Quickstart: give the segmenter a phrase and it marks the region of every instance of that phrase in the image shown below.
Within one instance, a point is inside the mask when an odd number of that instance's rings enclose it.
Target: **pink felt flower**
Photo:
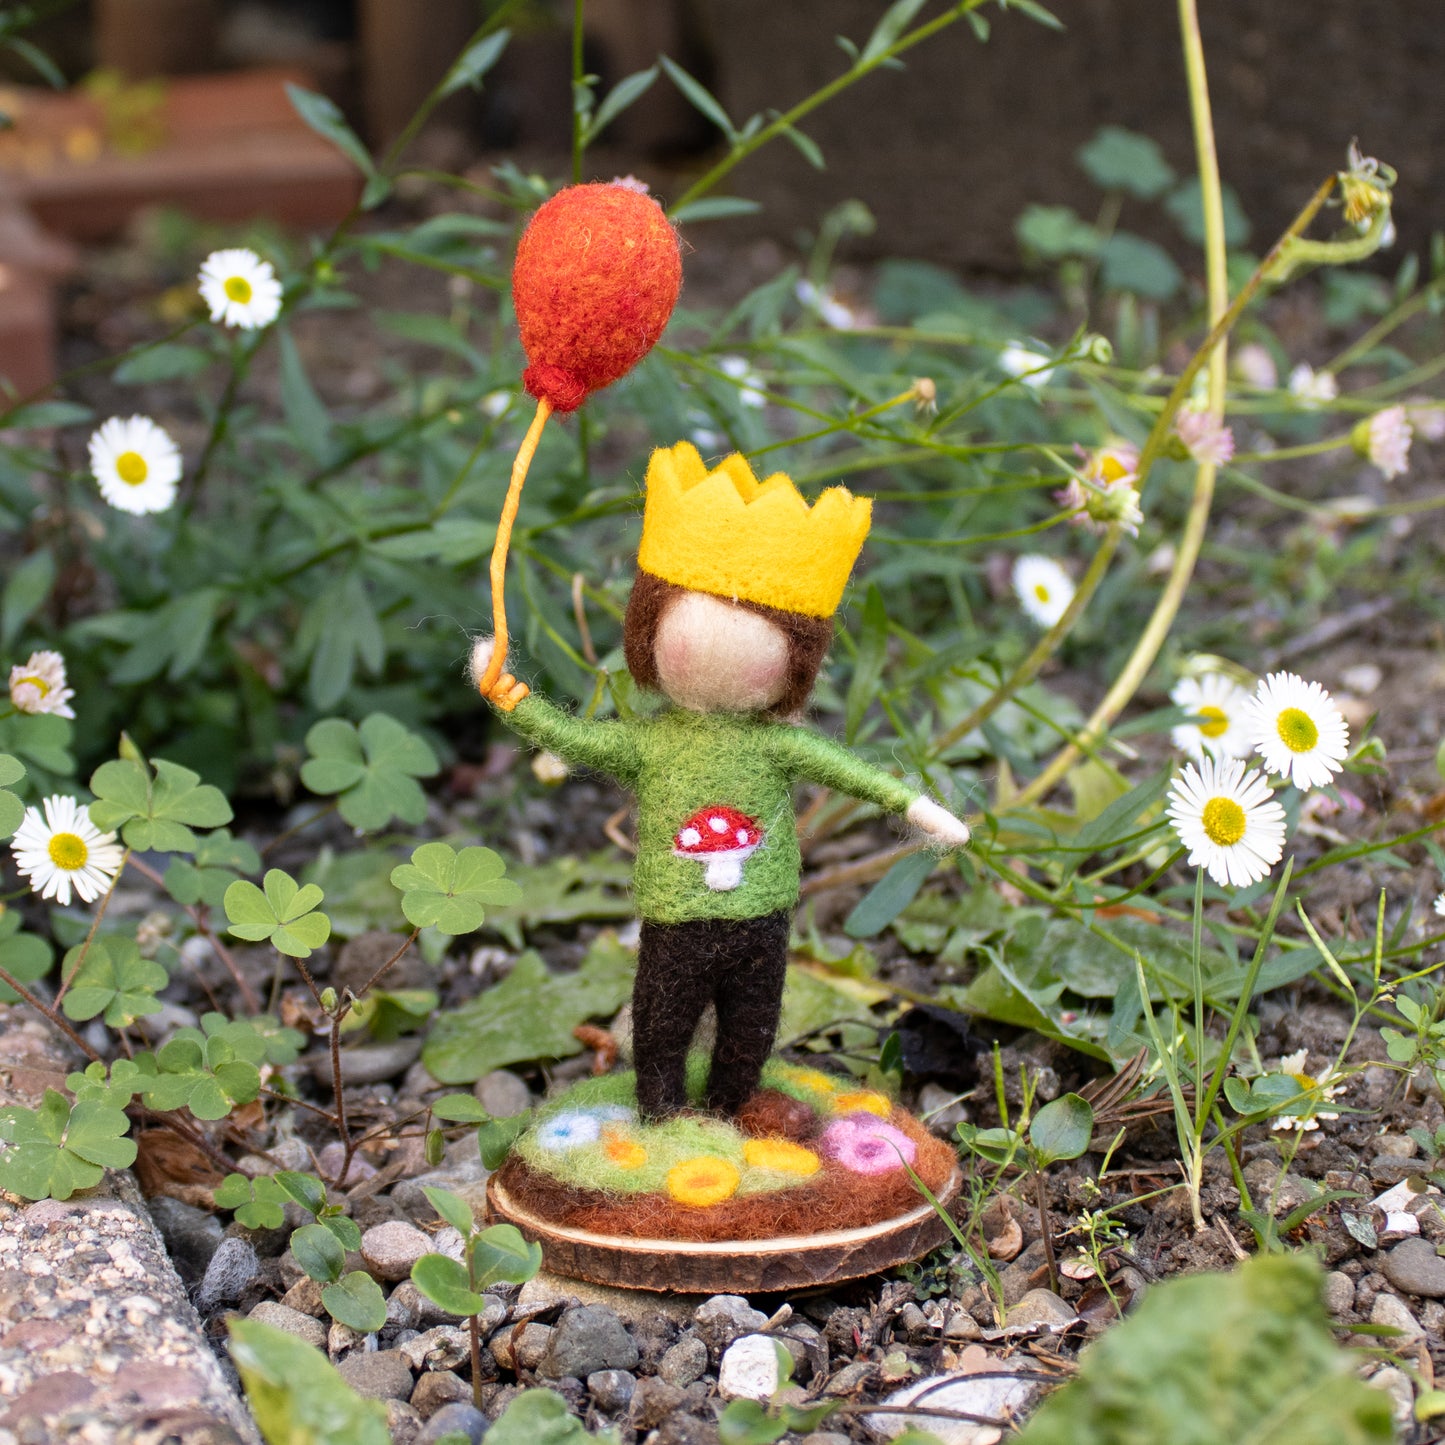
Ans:
[[[821,1152],[850,1171],[866,1175],[882,1174],[913,1163],[917,1154],[917,1145],[907,1134],[871,1113],[858,1112],[836,1119],[825,1129],[820,1142]]]

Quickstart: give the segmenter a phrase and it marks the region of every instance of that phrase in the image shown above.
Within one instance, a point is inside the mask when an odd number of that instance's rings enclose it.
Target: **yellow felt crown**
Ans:
[[[744,457],[734,453],[709,472],[694,445],[682,441],[673,447],[655,449],[649,464],[639,567],[666,581],[685,588],[819,617],[829,617],[837,608],[851,570],[870,528],[871,500],[854,496],[843,486],[827,488],[810,508],[789,477],[779,472],[758,481]]]

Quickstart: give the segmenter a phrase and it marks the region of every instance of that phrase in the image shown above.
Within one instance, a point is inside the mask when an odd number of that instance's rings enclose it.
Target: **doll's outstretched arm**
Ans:
[[[534,694],[504,669],[486,697],[507,725],[526,739],[557,754],[570,763],[603,771],[629,782],[639,769],[640,758],[628,724],[615,721],[598,721],[579,718]],[[475,640],[471,657],[471,672],[474,681],[484,676],[492,653],[492,638],[484,637]]]
[[[910,823],[924,831],[935,844],[950,848],[965,846],[971,836],[967,825],[943,807],[890,774],[860,758],[839,743],[803,727],[779,727],[773,742],[781,760],[795,775],[905,816]]]

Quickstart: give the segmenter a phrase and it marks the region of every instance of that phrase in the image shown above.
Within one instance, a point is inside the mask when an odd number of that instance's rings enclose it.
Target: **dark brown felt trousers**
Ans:
[[[780,1013],[792,910],[783,910],[745,920],[703,919],[670,924],[642,921],[638,971],[633,997],[634,1055],[637,1061],[637,1099],[643,1118],[664,1118],[686,1106],[685,1070],[688,1047],[708,1001],[714,1002],[717,1015],[717,1035],[704,1102],[706,1109],[732,1116],[757,1088],[761,1069],[772,1047]]]

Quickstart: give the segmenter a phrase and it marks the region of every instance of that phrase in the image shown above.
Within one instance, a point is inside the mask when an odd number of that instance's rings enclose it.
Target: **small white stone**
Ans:
[[[769,1336],[750,1334],[742,1336],[731,1343],[721,1357],[718,1379],[718,1393],[726,1399],[740,1398],[767,1401],[779,1388],[780,1380],[779,1362],[774,1341]]]
[[[1393,1211],[1386,1214],[1383,1233],[1387,1234],[1408,1235],[1415,1235],[1420,1232],[1418,1219],[1414,1214],[1407,1212],[1399,1212]]]
[[[891,1439],[909,1428],[928,1431],[948,1445],[996,1445],[1003,1433],[996,1427],[928,1413],[929,1408],[1003,1420],[1021,1412],[1036,1388],[1026,1379],[963,1375],[954,1377],[936,1376],[914,1382],[881,1402],[890,1406],[911,1405],[922,1394],[917,1413],[864,1416],[865,1426],[880,1439]]]
[[[1387,1326],[1400,1330],[1403,1338],[1400,1342],[1424,1337],[1425,1331],[1408,1306],[1394,1294],[1380,1293],[1374,1301],[1370,1318],[1372,1324]]]

